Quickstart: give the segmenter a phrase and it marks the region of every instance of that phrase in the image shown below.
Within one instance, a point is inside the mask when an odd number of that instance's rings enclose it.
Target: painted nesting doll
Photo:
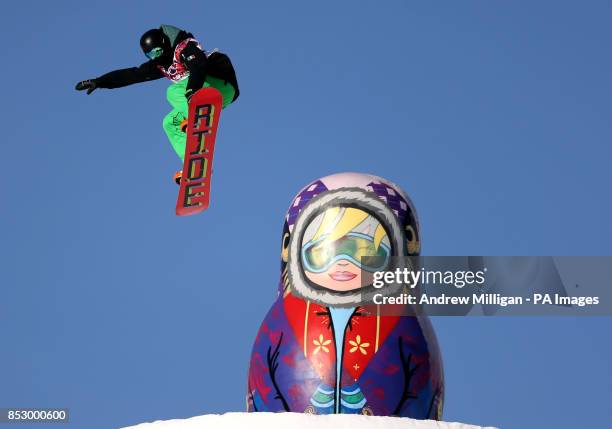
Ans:
[[[261,325],[254,344],[249,364],[247,411],[298,412],[318,414],[346,413],[391,416],[403,416],[420,419],[441,419],[444,390],[442,362],[435,335],[428,319],[424,317],[386,315],[381,306],[362,306],[364,295],[374,290],[366,281],[368,273],[387,269],[394,256],[418,255],[420,248],[419,226],[415,210],[408,196],[396,185],[380,177],[355,173],[341,173],[319,179],[305,186],[293,200],[286,215],[282,239],[280,292]]]

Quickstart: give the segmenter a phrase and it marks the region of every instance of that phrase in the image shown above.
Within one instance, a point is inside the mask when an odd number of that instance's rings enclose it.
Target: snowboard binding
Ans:
[[[176,184],[180,186],[182,178],[183,173],[181,169],[174,174],[173,179],[174,180]]]

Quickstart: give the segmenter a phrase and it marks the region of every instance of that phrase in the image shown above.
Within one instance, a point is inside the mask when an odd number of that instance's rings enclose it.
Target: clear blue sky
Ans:
[[[149,420],[244,409],[247,362],[254,335],[275,295],[283,214],[294,193],[309,180],[338,171],[364,171],[384,176],[406,188],[419,210],[426,255],[574,255],[609,254],[612,240],[612,91],[611,76],[612,4],[608,1],[465,1],[427,2],[399,1],[216,1],[20,1],[3,5],[0,188],[0,406],[69,407],[73,416],[69,428],[109,428]],[[557,427],[598,427],[612,418],[609,403],[612,384],[610,318],[447,318],[434,320],[444,354],[447,384],[445,418],[506,428]],[[75,82],[144,61],[137,39],[144,30],[168,22],[194,32],[208,48],[218,47],[231,54],[241,84],[242,98],[223,113],[217,145],[211,211],[191,218],[176,218],[173,209],[177,190],[171,178],[179,164],[162,130],[166,80],[113,91],[100,90],[88,97],[73,90]]]

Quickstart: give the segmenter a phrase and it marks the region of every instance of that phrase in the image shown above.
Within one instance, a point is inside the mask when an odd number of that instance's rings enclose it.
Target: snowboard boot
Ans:
[[[180,186],[180,184],[182,179],[182,175],[183,173],[181,169],[174,174],[174,180],[176,184]]]

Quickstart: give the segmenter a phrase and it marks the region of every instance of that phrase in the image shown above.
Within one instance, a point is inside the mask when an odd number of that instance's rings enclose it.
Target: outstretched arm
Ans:
[[[153,61],[149,61],[137,67],[116,70],[105,74],[97,78],[79,82],[76,86],[76,90],[87,90],[87,94],[89,94],[98,88],[104,88],[111,89],[118,88],[142,82],[158,79],[163,77],[162,72],[158,69]]]
[[[208,60],[205,53],[194,42],[190,42],[181,52],[181,59],[186,67],[189,71],[189,79],[187,85],[186,94],[185,94],[188,99],[198,90],[202,88],[208,73]]]

